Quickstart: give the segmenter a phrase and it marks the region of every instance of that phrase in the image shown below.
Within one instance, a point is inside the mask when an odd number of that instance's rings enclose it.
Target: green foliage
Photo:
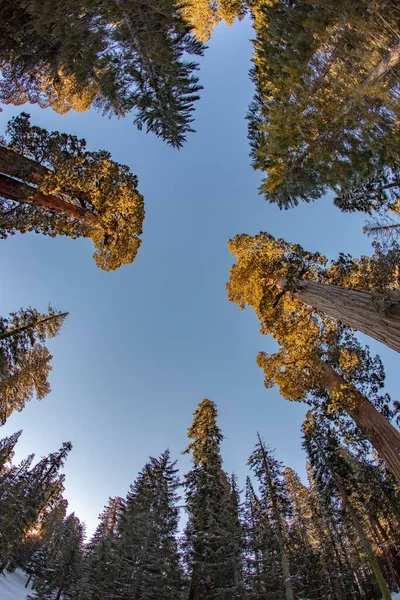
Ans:
[[[51,600],[62,597],[66,600],[75,600],[77,591],[76,584],[80,579],[82,566],[84,534],[84,527],[77,517],[72,513],[59,523],[48,542],[41,547],[38,559],[41,563],[40,577],[38,573],[35,578],[35,589],[34,594],[29,596],[29,600]]]
[[[181,4],[181,12],[183,17],[190,25],[192,32],[196,39],[202,42],[207,42],[212,35],[214,28],[223,20],[227,25],[231,26],[234,22],[236,18],[242,19],[246,12],[246,4],[245,0],[187,0]]]
[[[55,337],[59,332],[68,313],[59,313],[49,305],[48,312],[43,314],[33,308],[23,309],[10,314],[8,318],[0,317],[0,421],[3,425],[14,410],[21,411],[25,405],[35,394],[39,400],[46,396],[50,391],[48,377],[51,370],[50,362],[52,357],[45,344],[46,339]]]
[[[42,459],[31,469],[31,465],[34,455],[30,456],[18,466],[10,466],[3,470],[0,476],[0,562],[2,570],[6,567],[13,569],[17,566],[23,566],[35,548],[34,538],[37,534],[35,530],[44,532],[51,512],[62,502],[62,495],[64,488],[64,478],[60,471],[72,447],[71,442],[63,443],[60,450]]]
[[[121,599],[149,600],[157,598],[168,600],[180,600],[183,592],[183,574],[179,558],[178,546],[176,538],[178,528],[177,489],[180,484],[175,463],[171,462],[168,449],[158,459],[152,458],[145,466],[128,493],[122,514],[118,523],[117,570],[114,593]]]
[[[0,7],[0,66],[2,73],[0,85],[0,97],[4,103],[22,104],[26,102],[37,103],[43,107],[51,106],[62,114],[72,109],[84,112],[92,106],[104,112],[122,117],[132,112],[135,124],[140,128],[145,127],[175,147],[180,147],[191,128],[193,105],[200,89],[196,74],[197,64],[186,59],[188,55],[202,55],[204,47],[189,32],[189,27],[181,16],[177,3],[173,0],[101,0],[94,4],[88,0],[71,0],[55,5],[48,1],[34,0],[30,2],[7,0]]]
[[[398,136],[398,75],[399,49],[396,35],[398,15],[395,0],[386,3],[383,17],[379,5],[366,1],[351,3],[342,0],[334,3],[324,0],[290,3],[280,0],[269,2],[254,0],[250,4],[256,35],[251,77],[256,86],[256,93],[248,111],[249,136],[253,166],[266,175],[259,192],[268,200],[282,208],[290,208],[302,201],[308,202],[322,197],[330,187],[342,193],[357,178],[366,179],[399,159]],[[391,52],[393,60],[385,62]]]
[[[91,238],[95,247],[94,258],[97,266],[107,271],[118,269],[121,265],[131,263],[135,258],[141,243],[140,239],[144,217],[144,199],[137,189],[138,181],[127,166],[112,161],[109,153],[105,151],[93,152],[86,151],[86,142],[71,135],[53,132],[31,125],[29,115],[23,113],[10,121],[7,128],[8,146],[0,157],[1,170],[15,179],[22,180],[29,184],[29,193],[15,200],[3,196],[0,185],[0,234],[3,238],[18,231],[22,232],[31,231],[52,236],[65,235],[74,238],[82,236]],[[35,195],[37,191],[45,195],[47,200],[44,205],[39,196]]]
[[[215,403],[205,398],[199,405],[194,414],[194,418],[188,434],[191,441],[185,452],[192,452],[193,466],[185,478],[186,506],[188,521],[185,531],[185,559],[190,579],[189,598],[195,600],[232,600],[241,596],[241,537],[238,522],[238,513],[237,496],[228,477],[222,468],[222,460],[219,447],[223,437],[216,421],[217,413]]]

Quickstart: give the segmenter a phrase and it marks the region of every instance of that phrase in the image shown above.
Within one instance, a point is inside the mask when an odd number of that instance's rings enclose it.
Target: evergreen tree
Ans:
[[[0,5],[0,62],[1,74],[0,97],[3,102],[20,105],[26,102],[37,103],[43,107],[51,106],[62,114],[71,109],[85,111],[92,106],[104,112],[122,117],[133,111],[135,124],[140,128],[145,127],[175,147],[182,146],[187,133],[191,131],[193,104],[198,98],[200,88],[195,72],[198,64],[187,60],[186,56],[203,54],[203,45],[189,33],[189,27],[180,14],[179,4],[172,0],[101,0],[94,4],[89,0],[68,0],[57,5],[35,0],[30,2],[7,0]]]
[[[180,485],[175,464],[171,461],[168,449],[158,459],[153,458],[147,463],[128,493],[123,511],[118,523],[118,541],[116,546],[117,560],[115,572],[115,586],[110,595],[104,594],[100,598],[118,598],[129,600],[178,600],[182,598],[183,586],[183,576],[176,537],[178,526],[177,489]]]
[[[20,558],[27,536],[31,530],[39,525],[40,519],[60,502],[64,488],[64,476],[59,473],[72,447],[71,442],[66,442],[59,450],[42,459],[30,470],[33,454],[18,467],[13,467],[1,480],[0,493],[0,571],[4,570],[7,565],[14,567],[20,563]]]
[[[400,175],[398,165],[382,170],[366,180],[356,181],[353,187],[335,198],[333,203],[345,212],[351,212],[358,211],[373,215],[373,219],[364,226],[363,231],[374,238],[378,239],[388,247],[395,246],[400,240],[400,225],[399,221],[400,209]]]
[[[245,564],[244,575],[247,597],[253,600],[260,598],[283,600],[282,573],[280,559],[280,549],[276,529],[273,522],[269,508],[255,493],[251,480],[247,476],[246,485],[244,515],[245,549]]]
[[[186,503],[188,521],[185,531],[185,557],[190,579],[189,600],[230,600],[240,597],[241,592],[240,569],[241,559],[240,544],[238,544],[238,523],[237,501],[231,501],[237,497],[226,474],[223,470],[220,446],[223,436],[217,424],[217,409],[212,401],[205,399],[197,406],[192,424],[188,431],[190,442],[185,452],[192,455],[193,467],[185,477]]]
[[[89,600],[96,600],[112,598],[115,591],[115,579],[118,573],[118,549],[119,537],[118,528],[124,505],[123,500],[121,497],[110,498],[99,518],[100,522],[86,549],[86,554],[84,562],[85,571],[84,580],[85,597]]]
[[[384,386],[384,370],[379,357],[371,358],[368,347],[363,348],[353,334],[337,321],[330,318],[323,312],[317,311],[296,298],[296,294],[287,294],[285,289],[277,293],[276,272],[267,270],[273,265],[279,270],[285,263],[285,243],[275,242],[267,236],[269,259],[264,273],[264,265],[255,265],[254,253],[257,257],[257,247],[245,242],[241,249],[240,240],[236,240],[238,250],[232,243],[231,248],[240,256],[240,262],[232,268],[230,282],[228,286],[229,298],[243,308],[247,305],[253,307],[260,321],[260,329],[263,334],[272,334],[280,346],[279,351],[271,355],[260,352],[257,358],[258,365],[264,370],[266,387],[279,386],[283,397],[296,401],[325,398],[327,412],[346,412],[353,420],[373,446],[398,480],[400,480],[400,435],[387,418],[395,416],[388,397],[378,393]],[[280,272],[290,278],[291,272],[305,278],[306,272],[310,271],[310,277],[322,259],[318,254],[311,255],[294,246],[289,262],[292,271]]]
[[[213,29],[223,20],[228,26],[232,25],[236,18],[242,19],[246,11],[246,2],[243,0],[186,0],[181,7],[181,13],[190,25],[196,38],[202,42],[207,42],[212,35]]]
[[[285,518],[287,516],[288,506],[287,496],[282,471],[282,466],[265,446],[258,433],[258,442],[253,453],[249,459],[248,463],[254,471],[259,483],[261,495],[261,499],[265,512],[269,515],[269,519],[275,534],[279,549],[279,559],[281,574],[281,589],[286,600],[293,600],[294,596],[291,573],[288,559],[287,536]]]
[[[270,322],[286,310],[286,301],[295,308],[297,300],[312,308],[311,312],[324,314],[366,334],[400,352],[400,305],[399,276],[400,246],[395,246],[385,254],[378,246],[373,257],[363,257],[356,259],[342,255],[327,268],[327,258],[318,253],[307,252],[299,244],[292,244],[265,233],[261,233],[256,236],[239,235],[229,242],[229,249],[237,259],[237,264],[232,267],[228,290],[230,299],[241,304],[261,298],[261,305],[258,312],[262,310],[263,322]]]
[[[310,490],[301,481],[299,475],[292,469],[287,466],[284,470],[284,479],[289,505],[288,534],[288,552],[293,578],[293,585],[296,597],[305,597],[316,600],[321,599],[329,600],[335,593],[333,582],[332,571],[327,568],[326,557],[322,554],[318,536],[322,534],[321,529],[314,525],[313,506],[310,495]]]
[[[322,423],[309,412],[304,425],[304,445],[311,464],[316,472],[317,480],[330,502],[334,499],[335,494],[339,497],[344,515],[348,518],[369,563],[380,591],[385,600],[390,600],[391,595],[374,551],[371,541],[368,536],[364,523],[365,515],[361,515],[352,497],[352,482],[353,476],[351,465],[343,457],[343,451],[336,436],[326,423]]]
[[[45,344],[46,339],[56,336],[63,324],[68,313],[61,313],[49,306],[47,313],[41,313],[34,308],[22,309],[10,314],[8,318],[0,317],[0,423],[4,424],[14,410],[21,411],[35,393],[39,400],[50,392],[50,386],[48,379],[51,368],[50,361],[52,357]]]
[[[22,434],[22,430],[21,430],[7,437],[0,440],[0,482],[8,472],[10,468],[11,462],[15,454],[14,449],[18,441],[21,434]]]
[[[107,271],[115,269],[134,260],[141,243],[140,237],[144,218],[144,200],[137,190],[138,180],[127,167],[112,161],[109,153],[104,151],[90,152],[85,150],[86,142],[70,135],[53,132],[31,125],[29,114],[23,113],[9,121],[7,131],[9,140],[7,145],[0,148],[0,236],[4,238],[18,231],[23,232],[32,231],[52,236],[66,235],[72,238],[91,237],[95,247],[94,258],[97,266]]]
[[[324,195],[329,188],[342,192],[352,186],[355,178],[367,179],[379,170],[395,163],[399,158],[397,135],[398,103],[398,78],[400,55],[398,36],[398,9],[395,0],[372,5],[368,0],[351,3],[341,0],[333,3],[328,0],[298,2],[251,0],[250,4],[256,36],[251,77],[256,87],[256,93],[248,114],[253,166],[267,174],[259,190],[269,202],[277,203],[281,208],[291,208],[301,201],[312,201]]]
[[[76,600],[77,584],[81,576],[84,535],[84,527],[73,513],[65,518],[54,532],[49,542],[41,549],[42,561],[42,567],[40,577],[35,577],[35,595],[29,596],[29,600],[58,600],[62,598],[66,600]]]

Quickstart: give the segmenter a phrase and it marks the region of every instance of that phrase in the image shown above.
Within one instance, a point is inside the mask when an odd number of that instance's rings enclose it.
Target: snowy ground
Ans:
[[[27,580],[26,574],[22,570],[18,570],[11,574],[4,575],[0,575],[0,600],[25,600],[27,595],[30,591],[30,584],[28,588],[24,587]]]
[[[28,589],[24,587],[27,579],[26,575],[22,570],[18,570],[13,573],[5,576],[0,574],[0,600],[25,600],[30,590],[30,585]],[[400,600],[400,593],[391,595],[393,600]]]

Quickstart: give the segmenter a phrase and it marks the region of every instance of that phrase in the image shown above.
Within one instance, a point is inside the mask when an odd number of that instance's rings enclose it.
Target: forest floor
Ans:
[[[30,586],[27,588],[24,587],[27,580],[27,576],[23,571],[18,569],[14,573],[0,576],[0,600],[25,600],[30,590]],[[400,600],[400,593],[391,595],[393,600]]]

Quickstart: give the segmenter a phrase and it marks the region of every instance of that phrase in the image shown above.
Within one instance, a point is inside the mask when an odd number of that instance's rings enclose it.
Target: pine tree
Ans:
[[[246,485],[244,516],[245,548],[245,562],[244,577],[247,596],[251,599],[268,598],[279,600],[283,599],[283,590],[279,543],[269,507],[255,493],[251,480],[247,476]]]
[[[75,600],[78,582],[81,576],[83,553],[83,545],[85,532],[84,527],[77,517],[72,513],[62,521],[47,544],[41,550],[43,564],[40,576],[35,578],[35,595],[29,596],[29,600],[58,600],[62,598],[66,600]]]
[[[276,272],[268,276],[268,272],[254,264],[252,251],[257,249],[245,242],[242,249],[237,239],[240,263],[232,268],[231,280],[228,286],[229,298],[243,308],[247,305],[253,307],[260,321],[260,329],[263,334],[272,334],[280,346],[279,351],[271,355],[260,352],[257,358],[258,365],[264,370],[266,388],[278,384],[282,396],[293,401],[308,401],[311,397],[324,398],[328,412],[346,412],[353,420],[373,446],[398,480],[400,480],[400,435],[387,418],[393,416],[389,397],[378,394],[384,384],[384,370],[379,357],[371,358],[368,347],[363,348],[350,330],[321,312],[316,311],[297,299],[293,293],[287,294],[285,289],[276,294]],[[304,253],[300,247],[294,247],[291,256],[293,273],[300,272],[303,277],[309,268],[311,276],[321,259],[320,255]],[[268,269],[273,264],[276,269],[282,268],[284,256],[279,240],[268,248],[269,256]],[[267,237],[268,245],[271,240]]]
[[[46,396],[50,391],[48,377],[51,370],[50,362],[52,357],[45,344],[46,339],[54,337],[58,334],[68,314],[59,312],[50,306],[47,313],[41,313],[34,308],[22,309],[10,314],[8,318],[0,317],[0,421],[3,425],[14,410],[21,411],[35,393],[39,400]]]
[[[331,503],[335,495],[339,497],[344,515],[348,518],[372,570],[381,594],[385,600],[390,600],[391,596],[386,582],[364,524],[365,516],[360,513],[352,497],[352,471],[351,466],[344,458],[341,446],[333,430],[327,426],[326,422],[322,423],[313,414],[309,413],[303,426],[304,436],[304,446],[307,452],[310,462],[316,473],[318,482]]]
[[[160,598],[167,600],[178,600],[182,598],[183,586],[183,576],[176,537],[178,528],[177,488],[180,484],[175,463],[171,461],[168,449],[157,459],[152,457],[131,487],[126,499],[124,508],[118,523],[118,541],[116,547],[116,566],[114,574],[115,587],[110,595],[99,596],[104,599],[116,597],[128,600],[156,600]]]
[[[100,522],[86,549],[86,554],[84,562],[85,570],[84,582],[85,596],[88,600],[98,600],[108,598],[112,598],[115,590],[115,579],[118,572],[118,556],[117,554],[119,538],[118,528],[123,509],[123,499],[119,497],[111,498],[99,518]]]
[[[299,244],[291,244],[281,239],[276,239],[267,233],[261,233],[256,236],[240,235],[229,241],[229,249],[237,259],[237,264],[232,267],[228,290],[230,299],[243,305],[250,297],[254,303],[256,298],[262,298],[262,313],[264,322],[270,321],[286,310],[286,301],[295,309],[298,300],[306,305],[311,314],[322,313],[366,334],[400,352],[400,310],[399,273],[400,247],[394,247],[384,254],[378,246],[373,257],[362,257],[358,259],[342,256],[327,269],[327,258],[320,254],[307,252]]]
[[[277,203],[281,208],[290,208],[302,201],[312,201],[324,195],[329,188],[341,191],[350,188],[356,178],[367,179],[381,169],[396,163],[399,157],[397,136],[398,102],[398,67],[400,59],[400,46],[396,32],[398,28],[398,9],[395,1],[371,4],[368,0],[351,3],[341,0],[334,3],[324,0],[291,3],[281,0],[274,2],[251,0],[250,4],[256,36],[251,76],[257,90],[248,114],[253,166],[267,174],[259,190],[269,202]]]
[[[7,146],[0,147],[0,196],[0,235],[4,238],[18,231],[23,232],[32,231],[51,236],[66,235],[74,239],[80,237],[91,237],[95,247],[94,259],[97,265],[104,270],[109,271],[133,262],[140,246],[144,213],[144,201],[137,189],[138,181],[128,168],[111,160],[111,155],[106,151],[90,152],[85,150],[86,142],[70,135],[53,132],[31,125],[29,114],[23,113],[9,121],[7,131],[9,140]]]
[[[43,107],[51,106],[62,114],[71,109],[85,111],[92,106],[104,112],[122,117],[132,112],[135,124],[140,128],[145,127],[175,147],[182,145],[188,132],[194,131],[191,126],[193,107],[200,89],[196,74],[197,64],[185,58],[191,55],[202,55],[204,47],[189,32],[189,27],[180,14],[179,5],[172,0],[101,0],[94,4],[89,0],[69,0],[56,5],[36,0],[29,2],[6,0],[0,6],[0,64],[1,70],[0,97],[3,102],[20,105],[26,102],[37,103]]]
[[[258,433],[258,442],[253,453],[249,459],[248,463],[253,470],[259,482],[262,503],[275,533],[279,548],[279,558],[281,573],[281,589],[284,590],[284,596],[286,600],[293,600],[294,596],[291,573],[288,559],[287,536],[285,524],[285,519],[288,509],[285,485],[283,479],[282,466],[265,446]]]
[[[0,502],[1,506],[0,517],[0,571],[4,570],[7,565],[14,567],[19,564],[21,552],[27,536],[32,529],[39,525],[40,519],[60,502],[64,488],[64,476],[60,474],[60,470],[63,466],[68,454],[72,447],[71,442],[63,443],[60,450],[42,459],[30,470],[33,454],[18,467],[14,467],[1,479],[0,494]]]
[[[22,430],[20,430],[10,436],[4,438],[0,440],[0,478],[3,478],[7,473],[10,467],[13,458],[15,453],[14,449],[18,441],[21,434],[22,434]]]
[[[314,517],[310,491],[301,481],[299,476],[293,469],[286,467],[283,473],[289,506],[288,531],[288,552],[296,597],[305,597],[317,600],[331,598],[335,591],[332,581],[332,573],[325,563],[326,556],[322,555],[318,538],[320,533],[313,523]]]
[[[189,593],[189,600],[231,600],[239,597],[241,590],[240,572],[237,566],[241,564],[240,546],[237,542],[238,523],[237,503],[232,501],[235,495],[228,477],[223,470],[220,446],[223,436],[217,424],[217,409],[212,401],[205,399],[197,406],[192,424],[188,431],[190,442],[184,453],[192,454],[193,467],[185,477],[186,503],[188,521],[185,531],[185,556],[190,580]]]

